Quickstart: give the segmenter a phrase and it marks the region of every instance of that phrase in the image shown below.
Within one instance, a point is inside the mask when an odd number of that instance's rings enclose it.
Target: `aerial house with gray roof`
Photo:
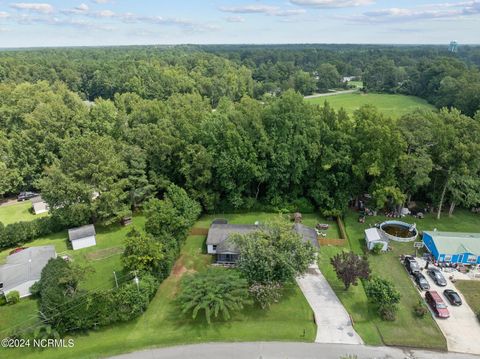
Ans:
[[[50,245],[48,246],[32,247],[21,250],[8,256],[5,264],[0,266],[0,291],[6,294],[12,291],[17,291],[20,293],[20,297],[25,297],[30,295],[30,287],[40,279],[42,270],[46,265],[50,259],[54,259],[57,255],[54,246]]]
[[[261,226],[256,224],[254,225],[228,224],[227,220],[215,220],[212,224],[209,230],[206,243],[207,245],[207,253],[216,256],[216,263],[223,264],[235,264],[241,254],[235,243],[231,240],[231,236],[235,234],[245,235],[256,231],[261,230]],[[296,222],[293,228],[301,237],[304,242],[310,242],[315,248],[319,247],[316,230],[314,229]]]

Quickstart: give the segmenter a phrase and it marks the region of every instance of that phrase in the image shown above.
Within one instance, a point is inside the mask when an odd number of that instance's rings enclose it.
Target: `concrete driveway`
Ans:
[[[297,282],[308,302],[313,310],[317,326],[317,331],[315,343],[363,344],[363,341],[353,328],[350,317],[321,272],[315,263],[309,269],[308,273],[301,277],[297,278]]]
[[[447,287],[438,287],[428,275],[426,270],[421,270],[430,285],[431,290],[437,291],[445,302],[448,307],[450,318],[446,319],[438,319],[432,314],[434,318],[444,335],[447,341],[448,350],[455,352],[475,354],[480,355],[480,325],[473,311],[461,293],[448,278],[453,273],[443,272],[442,273],[447,281]],[[458,307],[451,305],[443,294],[444,289],[453,289],[458,293],[462,299],[463,304]],[[425,265],[421,259],[416,259],[423,269]],[[425,296],[425,292],[419,290],[423,299]]]

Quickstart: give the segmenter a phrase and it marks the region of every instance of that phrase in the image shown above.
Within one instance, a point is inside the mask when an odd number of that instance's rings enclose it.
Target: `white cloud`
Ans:
[[[103,18],[111,18],[116,16],[116,15],[113,11],[109,10],[100,10],[102,11],[98,11],[94,13],[93,12],[93,16]]]
[[[241,23],[245,22],[245,18],[244,18],[240,16],[230,16],[225,18],[225,21],[232,23]]]
[[[111,0],[92,0],[94,3],[101,4],[113,3],[115,1]]]
[[[290,3],[301,6],[306,6],[320,8],[339,8],[354,7],[370,5],[376,2],[373,0],[290,0]]]
[[[240,14],[264,14],[274,16],[294,16],[302,14],[306,12],[304,9],[291,9],[285,10],[275,6],[256,4],[251,5],[235,6],[223,6],[219,8],[220,11],[229,13]]]
[[[9,6],[11,7],[20,10],[25,10],[33,12],[48,14],[46,13],[52,13],[54,10],[53,6],[47,3],[14,3]]]
[[[0,12],[0,19],[5,19],[9,17],[10,16],[9,13],[1,11]]]
[[[356,21],[383,22],[402,22],[418,20],[439,19],[454,18],[480,14],[480,0],[473,0],[475,1],[470,1],[455,3],[448,3],[426,4],[417,7],[409,8],[389,8],[376,10],[365,12],[361,15],[352,16],[349,19]]]

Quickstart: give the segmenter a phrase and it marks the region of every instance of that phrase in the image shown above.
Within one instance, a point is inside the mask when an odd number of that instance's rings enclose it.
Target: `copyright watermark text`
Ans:
[[[75,345],[74,339],[28,339],[8,338],[8,337],[1,340],[1,346],[4,348],[26,348],[30,347],[37,348],[73,348]]]

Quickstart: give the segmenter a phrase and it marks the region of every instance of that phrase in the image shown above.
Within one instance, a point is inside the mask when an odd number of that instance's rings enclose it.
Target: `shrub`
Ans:
[[[480,310],[477,314],[477,318],[480,322]]]
[[[396,317],[397,307],[396,305],[384,305],[379,307],[379,314],[382,320],[387,321],[395,321]]]
[[[419,300],[418,305],[417,303],[414,307],[414,312],[416,316],[423,319],[428,312],[428,310],[425,304],[422,300]]]
[[[368,279],[370,274],[370,270],[368,261],[353,252],[343,252],[334,256],[331,260],[331,264],[336,272],[337,276],[344,284],[346,290],[348,290],[351,285],[356,286],[359,278],[364,279]]]
[[[379,255],[381,252],[383,248],[383,245],[379,243],[375,244],[371,251],[371,253],[375,255]]]
[[[0,297],[0,306],[2,306],[6,304],[7,302],[6,298],[4,294],[1,294]]]
[[[260,305],[263,310],[269,307],[274,303],[278,303],[282,296],[282,292],[283,286],[279,283],[271,283],[265,284],[255,283],[249,287],[249,292],[253,299]]]
[[[246,305],[250,303],[246,280],[240,277],[239,273],[236,271],[217,268],[210,268],[208,271],[184,276],[181,282],[181,292],[178,298],[178,302],[181,308],[183,315],[189,313],[194,320],[199,312],[203,312],[206,320],[210,325],[212,317],[216,318],[220,316],[225,320],[230,320],[232,312],[241,310]]]
[[[371,302],[378,305],[378,312],[381,318],[384,320],[392,321],[395,320],[395,314],[397,309],[396,305],[400,302],[400,294],[392,283],[384,279],[374,277],[366,283],[365,287],[365,291],[367,296]]]
[[[49,216],[35,219],[35,220],[28,222],[19,222],[10,224],[5,227],[2,223],[0,226],[0,250],[20,245],[40,237],[56,232],[60,231],[68,227],[68,225],[61,224],[56,217]]]
[[[20,293],[17,291],[11,291],[6,295],[6,299],[9,305],[13,305],[19,302],[20,298]]]

